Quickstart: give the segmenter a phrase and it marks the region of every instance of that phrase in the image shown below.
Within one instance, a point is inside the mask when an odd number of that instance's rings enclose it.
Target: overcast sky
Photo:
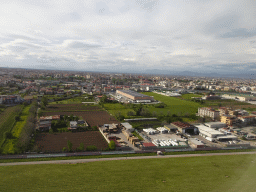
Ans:
[[[102,1],[90,0],[1,0],[0,13],[0,67],[10,67],[33,68],[108,71],[142,71],[148,69],[179,71],[220,72],[243,72],[256,70],[256,0],[222,0],[218,1],[198,0],[109,0]]]

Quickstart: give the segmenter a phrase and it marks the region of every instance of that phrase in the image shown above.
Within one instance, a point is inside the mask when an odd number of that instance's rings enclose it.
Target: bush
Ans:
[[[67,152],[67,148],[65,147],[63,147],[62,151],[65,152]]]
[[[75,150],[79,151],[84,151],[84,144],[82,143],[80,143],[79,147]]]
[[[6,131],[4,134],[4,138],[7,139],[11,139],[13,136],[11,132],[10,131]]]
[[[68,148],[68,152],[71,152],[72,150],[73,145],[68,139],[67,144]]]
[[[20,116],[18,115],[15,116],[15,121],[19,121],[20,120]]]
[[[108,146],[110,150],[115,150],[116,146],[115,142],[113,140],[111,141],[110,142]]]
[[[86,151],[97,151],[97,147],[93,145],[91,146],[87,146]]]

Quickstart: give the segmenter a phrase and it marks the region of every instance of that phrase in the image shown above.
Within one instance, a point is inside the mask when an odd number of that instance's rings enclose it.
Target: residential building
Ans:
[[[213,118],[211,119],[216,119],[220,116],[220,112],[215,110],[211,108],[204,107],[202,108],[198,108],[198,116],[203,117],[207,116]]]

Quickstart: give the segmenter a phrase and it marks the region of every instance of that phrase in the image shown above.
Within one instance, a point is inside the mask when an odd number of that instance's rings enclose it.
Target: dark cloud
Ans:
[[[237,29],[234,29],[229,32],[219,35],[219,37],[224,38],[246,38],[256,36],[256,29],[250,29],[241,28]]]

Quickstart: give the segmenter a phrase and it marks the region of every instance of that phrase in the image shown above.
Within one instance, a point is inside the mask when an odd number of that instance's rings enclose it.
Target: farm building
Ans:
[[[184,122],[174,122],[170,124],[178,129],[178,131],[180,131],[182,133],[194,134],[198,134],[198,128],[188,123]]]
[[[124,97],[129,100],[133,102],[141,103],[146,102],[150,102],[154,101],[154,98],[152,96],[148,96],[140,93],[129,90],[117,90],[116,93],[118,95]]]
[[[41,121],[40,123],[39,121],[38,130],[41,131],[49,131],[51,128],[51,121]]]

